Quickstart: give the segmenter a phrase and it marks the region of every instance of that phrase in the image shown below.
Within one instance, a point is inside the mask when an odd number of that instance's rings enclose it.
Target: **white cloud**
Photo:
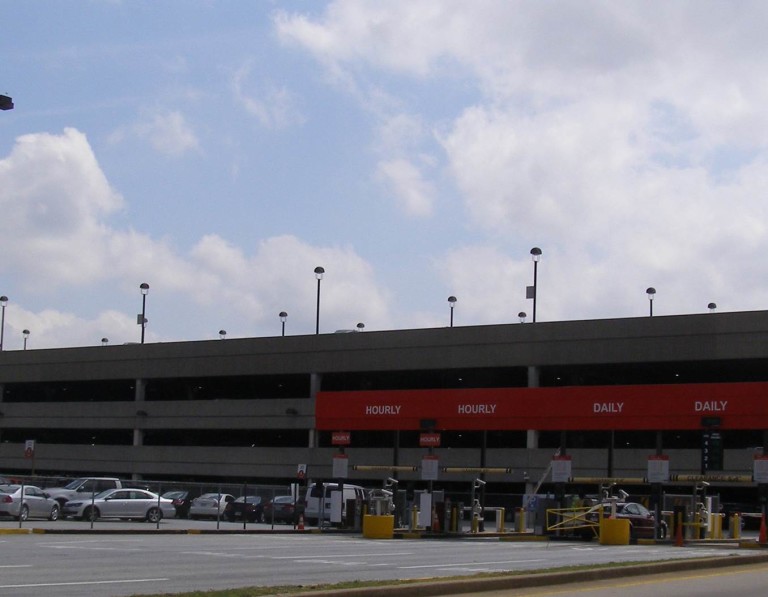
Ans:
[[[263,88],[255,91],[251,89],[254,85],[250,81],[250,67],[244,66],[237,71],[232,78],[233,91],[236,99],[244,107],[246,111],[257,119],[264,128],[279,129],[301,124],[306,120],[297,105],[297,97],[284,86],[262,85]]]
[[[251,256],[218,235],[205,235],[187,255],[163,241],[133,230],[120,230],[109,225],[108,217],[123,205],[122,198],[111,189],[84,135],[70,128],[61,135],[30,135],[20,138],[11,155],[0,162],[0,211],[9,215],[0,221],[0,231],[7,246],[0,264],[0,272],[13,275],[19,288],[29,288],[38,299],[56,296],[58,287],[76,288],[75,295],[96,294],[103,297],[95,303],[123,302],[123,295],[133,291],[138,298],[138,284],[146,280],[150,286],[147,338],[162,341],[162,328],[182,330],[181,335],[170,339],[199,338],[203,319],[214,321],[223,314],[239,323],[229,337],[246,335],[271,324],[281,309],[290,312],[292,333],[309,333],[314,330],[315,288],[314,267],[322,264],[327,272],[322,291],[321,326],[324,332],[362,322],[370,329],[387,327],[389,294],[379,286],[371,266],[348,247],[315,247],[291,235],[262,239]],[[101,310],[91,320],[61,309],[36,311],[26,308],[6,286],[3,293],[10,295],[6,333],[15,338],[24,327],[33,331],[36,348],[68,344],[92,344],[107,336],[113,342],[135,341],[136,329],[133,303],[126,314],[111,309]]]
[[[424,179],[419,169],[405,159],[394,159],[379,163],[377,173],[379,178],[392,192],[403,210],[408,216],[423,217],[431,214],[435,200],[435,193],[432,185]]]
[[[172,156],[179,156],[189,151],[200,151],[200,145],[197,137],[181,112],[177,111],[149,113],[145,115],[141,122],[134,125],[133,130],[138,137],[148,140],[158,152]]]

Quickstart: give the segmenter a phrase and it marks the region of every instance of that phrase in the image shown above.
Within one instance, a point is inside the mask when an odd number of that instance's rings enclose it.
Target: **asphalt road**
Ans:
[[[457,540],[404,539],[371,540],[355,535],[321,534],[269,534],[257,533],[171,534],[151,532],[154,527],[145,523],[97,523],[96,528],[112,532],[63,534],[43,533],[0,535],[0,595],[51,597],[129,596],[250,586],[313,585],[353,580],[421,579],[471,575],[483,572],[524,571],[588,564],[652,561],[685,558],[740,556],[753,552],[735,547],[605,546],[589,543],[500,541],[496,538]],[[88,530],[88,523],[61,521],[38,525],[61,530]],[[182,529],[191,526],[185,521],[162,521],[162,530]],[[235,530],[243,526],[224,522],[219,528]],[[116,532],[132,528],[150,532],[141,534]],[[194,523],[202,528],[216,529],[216,523]],[[19,523],[3,522],[0,528],[15,529]]]

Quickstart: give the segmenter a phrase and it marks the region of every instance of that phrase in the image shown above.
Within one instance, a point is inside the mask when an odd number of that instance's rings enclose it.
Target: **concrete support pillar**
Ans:
[[[310,382],[311,412],[316,413],[316,400],[318,392],[321,390],[322,374],[318,373],[311,373]],[[314,448],[318,447],[318,435],[316,427],[314,427],[310,430],[309,439],[309,447]]]

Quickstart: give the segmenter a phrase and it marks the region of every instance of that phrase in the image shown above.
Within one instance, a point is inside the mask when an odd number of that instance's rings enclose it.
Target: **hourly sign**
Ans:
[[[665,430],[702,429],[702,421],[717,419],[719,429],[768,429],[768,382],[743,383],[549,387],[543,388],[501,388],[320,392],[317,397],[316,418],[318,428],[324,430],[342,429],[377,430],[419,430],[424,420],[435,421],[434,430]]]

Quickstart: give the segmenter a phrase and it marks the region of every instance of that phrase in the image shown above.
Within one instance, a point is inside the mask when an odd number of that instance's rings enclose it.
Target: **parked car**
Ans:
[[[230,502],[235,500],[235,497],[230,494],[221,493],[206,493],[193,499],[190,504],[189,515],[190,519],[209,518],[219,518],[224,512],[226,505]]]
[[[123,488],[120,479],[113,477],[83,477],[72,480],[63,487],[50,487],[45,489],[46,493],[55,500],[62,506],[68,501],[72,499],[84,500],[109,489]]]
[[[59,504],[44,493],[42,489],[29,485],[23,485],[24,496],[22,501],[22,485],[13,484],[0,486],[0,516],[9,516],[22,521],[30,517],[43,518],[54,521],[58,519],[60,512]]]
[[[175,516],[178,518],[189,518],[189,513],[192,499],[191,501],[190,491],[179,490],[175,491],[168,491],[161,496],[171,500],[176,510]]]
[[[263,510],[264,504],[261,496],[250,495],[248,496],[242,496],[226,504],[224,512],[225,518],[231,522],[244,519],[249,522],[262,522],[263,518]]]
[[[122,488],[107,490],[91,498],[78,498],[67,501],[62,508],[62,515],[84,520],[96,520],[100,518],[119,518],[144,520],[155,523],[165,517],[174,517],[176,510],[171,500],[161,497],[154,493],[141,489]]]
[[[287,495],[277,496],[264,504],[263,511],[263,520],[268,523],[275,522],[283,522],[291,524],[296,524],[300,513],[303,512],[303,508],[297,506],[296,502],[292,496]]]
[[[630,536],[632,539],[643,538],[655,538],[655,517],[646,507],[639,503],[633,502],[619,502],[615,504],[616,510],[616,518],[621,519],[626,519],[630,521]],[[612,511],[612,505],[609,503],[604,503],[592,507],[586,514],[584,518],[588,520],[592,520],[597,523],[600,509],[602,508],[603,517],[606,518],[610,516]],[[664,521],[660,521],[660,538],[666,538],[667,534],[667,523]]]

